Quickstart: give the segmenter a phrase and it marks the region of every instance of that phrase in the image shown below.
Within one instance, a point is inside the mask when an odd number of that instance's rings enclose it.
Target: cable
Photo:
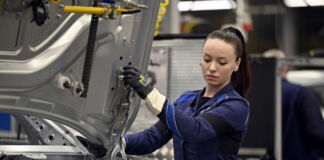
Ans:
[[[31,22],[35,21],[35,23],[39,26],[43,25],[48,18],[48,9],[43,0],[33,0],[31,4],[30,4],[32,7],[33,14],[33,18]]]
[[[93,58],[95,46],[95,43],[97,31],[98,26],[99,18],[98,16],[93,14],[91,18],[91,20],[89,32],[88,41],[87,45],[85,58],[83,71],[82,78],[82,82],[84,86],[84,91],[81,95],[81,97],[87,97],[88,91],[89,83],[91,72]],[[97,1],[94,1],[94,7],[97,7],[98,4]]]
[[[17,138],[17,140],[20,140],[21,132],[21,128],[22,128],[21,124],[18,124]]]
[[[132,10],[130,11],[125,11],[127,12],[123,11],[122,10],[121,14],[133,14],[141,12],[141,10]]]
[[[160,6],[161,12],[158,13],[158,15],[155,29],[154,36],[155,38],[158,34],[159,36],[159,28],[160,22],[161,22],[163,17],[166,12],[166,8],[169,4],[169,0],[164,0],[164,3],[161,3]]]

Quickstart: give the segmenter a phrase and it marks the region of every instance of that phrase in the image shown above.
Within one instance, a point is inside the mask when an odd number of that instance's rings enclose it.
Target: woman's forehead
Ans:
[[[229,57],[236,56],[235,53],[235,51],[233,45],[222,40],[218,39],[208,39],[205,44],[203,48],[203,53],[210,56],[215,57]]]

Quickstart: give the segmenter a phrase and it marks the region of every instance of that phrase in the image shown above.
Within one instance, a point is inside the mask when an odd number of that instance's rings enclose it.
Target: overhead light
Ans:
[[[181,11],[198,11],[215,10],[228,10],[236,8],[236,3],[232,0],[205,0],[203,1],[179,1],[178,4],[178,10]]]
[[[307,4],[310,6],[324,6],[324,0],[306,0]]]
[[[289,7],[306,7],[307,5],[305,2],[305,0],[284,0],[285,5]]]
[[[301,7],[314,6],[312,7],[319,6],[324,6],[324,0],[284,0],[285,5],[289,7]]]

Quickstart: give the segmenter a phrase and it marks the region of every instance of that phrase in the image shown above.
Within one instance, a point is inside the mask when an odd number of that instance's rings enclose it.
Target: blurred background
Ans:
[[[246,32],[246,37],[248,40],[248,53],[261,53],[270,48],[279,48],[289,55],[301,55],[306,53],[313,49],[320,49],[323,47],[324,31],[324,19],[323,15],[324,9],[324,2],[320,0],[239,0],[235,1],[231,0],[220,0],[202,1],[198,0],[188,1],[183,1],[176,0],[170,1],[170,5],[168,6],[166,15],[164,16],[160,26],[160,34],[176,33],[191,34],[206,34],[216,29],[229,25],[234,25],[242,30]]]

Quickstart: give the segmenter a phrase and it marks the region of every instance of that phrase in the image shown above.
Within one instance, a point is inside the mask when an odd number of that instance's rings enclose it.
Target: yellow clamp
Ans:
[[[50,0],[50,2],[54,3],[58,3],[62,0]]]
[[[314,50],[310,50],[310,54],[309,52],[310,56],[314,57],[315,55],[315,54]]]
[[[67,13],[73,13],[90,14],[103,15],[107,12],[108,8],[100,7],[93,7],[77,6],[65,6],[64,8],[64,12]],[[117,8],[117,15],[121,15],[122,12],[129,12],[133,10],[131,10],[119,8]],[[111,8],[109,11],[109,14],[113,13],[112,12]]]
[[[140,75],[140,79],[139,82],[143,82],[145,79],[143,75]]]

